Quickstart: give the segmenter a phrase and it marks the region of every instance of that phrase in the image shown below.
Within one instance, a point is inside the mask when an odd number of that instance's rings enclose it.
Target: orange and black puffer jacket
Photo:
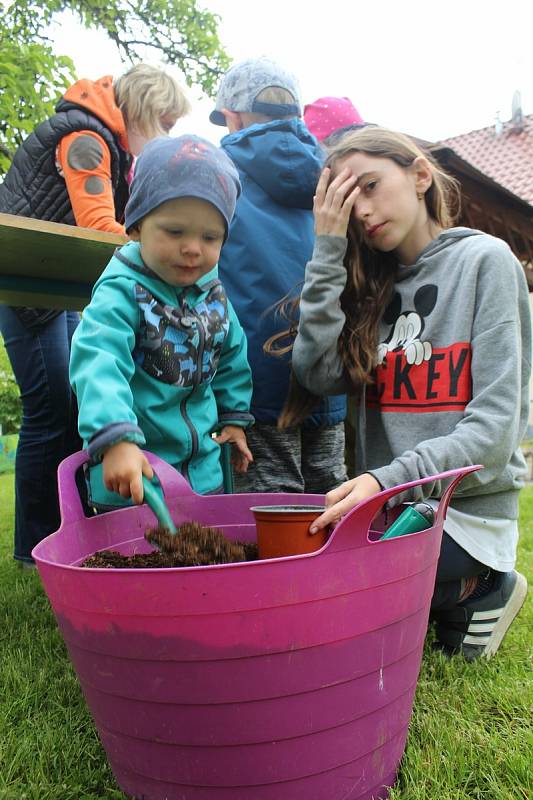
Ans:
[[[71,86],[57,104],[55,114],[36,128],[18,149],[4,181],[0,186],[0,212],[73,225],[79,224],[103,230],[123,232],[122,220],[129,193],[127,176],[131,163],[123,115],[115,102],[111,75],[97,81],[81,80]],[[13,309],[27,329],[36,329],[56,317],[61,311],[17,307]],[[70,175],[69,191],[65,179],[67,169]],[[102,180],[102,161],[106,164],[104,180]],[[94,191],[98,181],[102,191]]]
[[[131,157],[127,150],[127,140],[123,116],[115,103],[111,77],[107,76],[97,81],[81,80],[68,89],[56,106],[56,114],[38,126],[17,150],[10,168],[0,189],[0,212],[75,225],[76,221],[65,182],[57,163],[57,150],[63,138],[77,132],[91,132],[100,136],[109,150],[110,158],[110,177],[115,209],[115,219],[121,222],[128,195],[127,173],[131,164]]]

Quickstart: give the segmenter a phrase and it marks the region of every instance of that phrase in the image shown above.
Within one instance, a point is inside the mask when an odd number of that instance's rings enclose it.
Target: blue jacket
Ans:
[[[291,119],[254,125],[223,138],[220,144],[238,168],[242,189],[230,229],[228,240],[223,247],[219,263],[219,275],[248,338],[248,359],[252,370],[253,390],[251,410],[257,422],[275,423],[287,396],[290,372],[290,355],[282,359],[264,354],[263,345],[272,334],[288,329],[287,321],[275,316],[272,309],[286,295],[298,296],[304,279],[305,265],[311,258],[314,243],[313,198],[323,159],[323,150],[300,119]],[[325,398],[305,424],[316,425],[336,424],[344,419],[346,411],[345,396]]]
[[[73,337],[70,376],[79,403],[79,430],[93,462],[99,462],[105,447],[122,440],[132,441],[158,455],[183,473],[197,493],[208,493],[222,488],[219,445],[211,439],[211,432],[227,424],[247,426],[254,420],[249,413],[251,378],[246,358],[245,336],[214,269],[192,286],[181,289],[170,286],[144,267],[138,243],[130,242],[115,254],[95,285],[91,300]],[[101,469],[94,467],[91,471],[91,494],[93,502],[103,505],[121,505],[121,498],[105,490],[99,476]]]

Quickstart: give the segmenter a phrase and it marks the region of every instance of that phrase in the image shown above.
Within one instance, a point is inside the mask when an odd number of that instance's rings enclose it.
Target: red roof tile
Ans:
[[[500,184],[533,205],[533,114],[524,116],[521,130],[515,130],[511,121],[502,124],[501,134],[496,134],[495,125],[444,140],[439,143],[450,147],[461,157]]]

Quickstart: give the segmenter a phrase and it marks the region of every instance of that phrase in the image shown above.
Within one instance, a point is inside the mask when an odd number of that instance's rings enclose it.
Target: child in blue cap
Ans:
[[[283,313],[275,313],[282,300],[282,309],[294,307],[304,278],[305,266],[312,254],[314,238],[313,199],[323,160],[323,149],[301,121],[301,105],[297,79],[278,64],[266,58],[252,58],[233,65],[222,78],[210,120],[217,125],[227,127],[229,134],[221,139],[221,147],[237,167],[242,185],[228,239],[219,263],[220,276],[246,333],[254,386],[251,409],[256,422],[248,438],[255,459],[246,475],[236,475],[236,490],[242,492],[292,492],[325,493],[346,479],[344,459],[346,400],[344,395],[322,399],[310,398],[307,415],[289,430],[278,431],[277,424],[291,384],[289,354],[274,359],[271,353],[282,354],[286,337],[275,347],[286,327]]]
[[[251,396],[251,375],[246,356],[246,338],[218,277],[216,266],[233,215],[240,188],[237,172],[227,155],[200,137],[188,135],[175,138],[158,138],[146,145],[137,163],[125,216],[126,229],[132,241],[118,249],[94,287],[92,297],[73,339],[69,376],[79,404],[79,432],[90,455],[89,502],[101,511],[143,498],[142,475],[153,478],[152,470],[140,447],[151,451],[178,469],[200,494],[222,491],[219,444],[232,441],[235,468],[245,472],[252,458],[243,430],[254,421],[249,411]]]

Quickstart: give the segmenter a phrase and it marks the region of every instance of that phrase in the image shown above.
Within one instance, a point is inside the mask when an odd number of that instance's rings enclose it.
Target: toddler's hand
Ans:
[[[253,456],[247,445],[246,435],[244,429],[239,426],[228,425],[223,427],[218,435],[214,439],[220,446],[226,442],[231,442],[233,446],[232,449],[232,456],[231,461],[236,471],[243,474],[247,471],[249,463],[253,462]]]
[[[359,187],[355,186],[356,179],[348,168],[344,168],[330,183],[331,169],[324,168],[317,185],[313,208],[315,220],[315,235],[335,235],[345,237],[347,233],[348,223],[356,198],[360,191]]]
[[[372,475],[365,473],[355,478],[345,482],[335,489],[326,494],[326,511],[311,524],[310,532],[315,533],[330,524],[335,524],[350,510],[359,503],[380,492],[382,487]]]
[[[136,444],[124,441],[111,446],[105,452],[103,458],[103,478],[106,488],[117,493],[124,498],[131,497],[134,503],[142,504],[144,495],[142,481],[143,473],[148,479],[153,479],[153,471],[146,457]]]

